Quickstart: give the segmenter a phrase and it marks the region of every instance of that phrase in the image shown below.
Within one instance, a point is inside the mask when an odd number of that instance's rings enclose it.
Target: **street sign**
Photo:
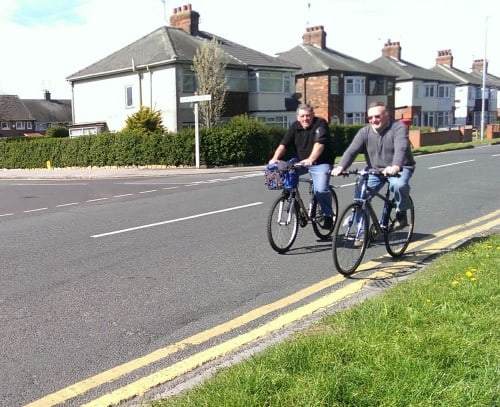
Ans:
[[[200,168],[200,158],[199,145],[200,147],[199,138],[199,110],[198,103],[201,102],[211,101],[211,94],[207,94],[205,95],[197,95],[184,97],[180,97],[180,103],[194,103],[195,130],[195,162],[196,168]]]
[[[210,95],[196,95],[192,96],[180,97],[180,103],[188,103],[206,101],[211,101],[212,96]]]

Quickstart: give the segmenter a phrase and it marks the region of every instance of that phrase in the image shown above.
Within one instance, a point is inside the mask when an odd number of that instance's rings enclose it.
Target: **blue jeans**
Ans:
[[[305,167],[297,169],[299,175],[304,175],[307,171],[312,177],[314,194],[325,216],[333,216],[332,203],[331,194],[329,190],[329,184],[332,167],[330,164],[318,164],[305,168]]]
[[[406,211],[409,207],[409,200],[410,188],[409,181],[413,174],[414,169],[404,167],[399,177],[391,177],[387,178],[387,182],[389,182],[390,191],[394,198],[396,205],[396,209],[399,211]],[[368,182],[368,187],[378,192],[384,185],[386,181],[383,177],[379,177],[375,175],[369,175]]]

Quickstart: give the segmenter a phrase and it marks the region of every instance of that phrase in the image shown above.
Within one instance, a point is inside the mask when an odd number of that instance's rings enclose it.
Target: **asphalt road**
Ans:
[[[265,232],[267,213],[277,193],[265,190],[261,173],[232,173],[133,179],[35,181],[1,180],[0,225],[2,232],[2,262],[0,266],[0,377],[0,406],[23,405],[81,380],[233,318],[258,306],[269,303],[334,274],[329,243],[318,242],[310,227],[300,229],[298,238],[289,254],[277,255],[269,246]],[[417,170],[412,180],[412,194],[416,208],[416,237],[420,238],[489,213],[500,208],[500,149],[499,145],[418,157]],[[93,398],[112,387],[105,385],[88,393],[80,399],[68,401],[69,406]],[[352,197],[352,185],[337,188],[342,209]],[[171,363],[190,351],[186,350],[147,369],[152,369]],[[335,178],[333,184],[337,186],[353,183],[354,179]],[[368,250],[368,257],[380,254],[382,247]],[[141,368],[129,377],[140,377],[149,370]]]

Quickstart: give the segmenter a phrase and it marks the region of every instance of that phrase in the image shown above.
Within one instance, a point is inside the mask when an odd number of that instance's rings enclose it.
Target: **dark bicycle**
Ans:
[[[268,166],[265,171],[266,186],[272,190],[282,190],[281,196],[277,198],[270,209],[267,225],[267,234],[270,245],[277,253],[284,253],[291,248],[298,234],[299,226],[304,227],[311,221],[313,231],[320,240],[328,240],[334,230],[338,211],[338,200],[333,187],[329,186],[332,199],[333,220],[331,228],[325,229],[325,216],[314,194],[312,179],[301,180],[295,170],[302,165],[290,163],[281,163],[277,166]],[[310,198],[307,209],[303,201],[298,187],[299,181],[308,183],[308,190]]]
[[[334,264],[339,272],[344,275],[350,275],[355,272],[362,260],[370,241],[375,241],[379,236],[383,236],[386,249],[391,256],[396,258],[403,255],[411,240],[414,228],[415,215],[413,201],[409,196],[409,207],[404,218],[398,219],[394,198],[390,198],[390,190],[388,184],[384,195],[368,187],[368,178],[370,174],[386,178],[379,170],[346,171],[343,175],[354,174],[358,176],[356,183],[356,189],[354,201],[344,210],[337,223],[332,241],[332,248]],[[374,197],[378,197],[384,202],[381,217],[378,219],[371,202]]]

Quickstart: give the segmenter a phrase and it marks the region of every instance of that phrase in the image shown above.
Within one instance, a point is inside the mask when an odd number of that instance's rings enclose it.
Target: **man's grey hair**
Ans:
[[[376,107],[384,107],[387,111],[387,106],[385,102],[380,101],[376,101],[369,104],[368,109],[370,109]]]
[[[300,110],[301,111],[308,111],[310,113],[314,112],[314,110],[312,106],[308,104],[300,104],[297,109],[296,112],[298,116]]]

